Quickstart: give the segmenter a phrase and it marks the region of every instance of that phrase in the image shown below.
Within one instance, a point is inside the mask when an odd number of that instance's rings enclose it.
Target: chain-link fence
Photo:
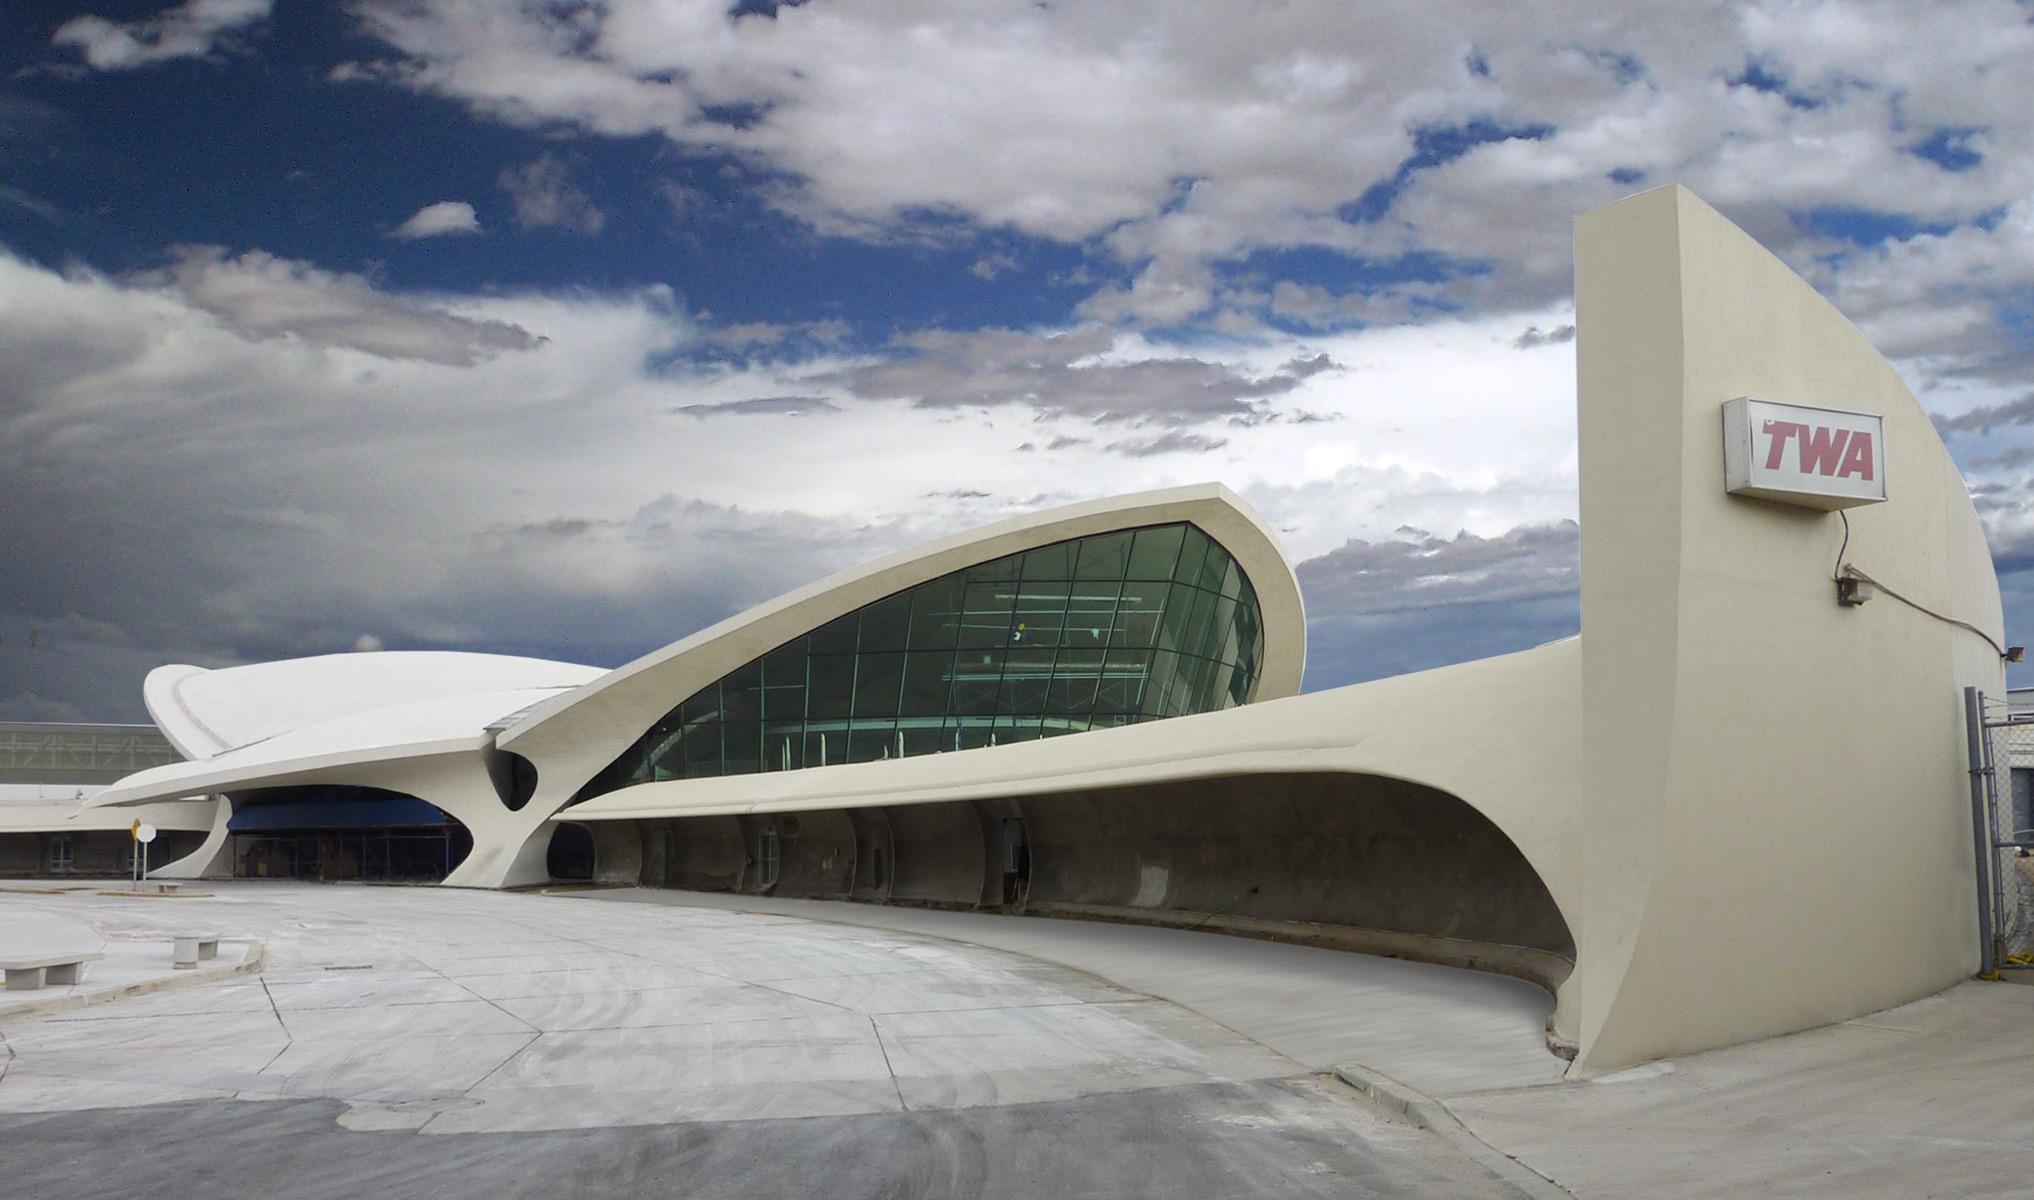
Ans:
[[[2009,692],[2005,697],[1978,695],[1983,728],[1981,747],[1984,761],[1976,764],[1986,825],[1994,846],[1987,860],[1990,864],[1989,896],[1994,935],[1992,956],[1997,967],[2026,966],[2034,962],[2034,690]]]

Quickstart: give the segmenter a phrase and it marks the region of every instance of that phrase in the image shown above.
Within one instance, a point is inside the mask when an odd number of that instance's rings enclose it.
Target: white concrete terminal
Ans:
[[[1820,1026],[1919,998],[1967,977],[1982,963],[1992,851],[1974,845],[1962,711],[1966,689],[2002,693],[2005,635],[1997,583],[1974,503],[1925,411],[1866,338],[1778,258],[1680,187],[1664,187],[1585,214],[1575,225],[1582,634],[1531,651],[1300,696],[1305,618],[1293,566],[1260,515],[1215,483],[1086,502],[961,533],[813,583],[612,670],[456,653],[336,656],[228,669],[158,667],[143,689],[152,714],[191,760],[138,771],[83,802],[89,812],[225,793],[206,846],[159,873],[366,874],[369,806],[429,807],[445,829],[428,861],[447,884],[493,888],[568,879],[1220,927],[1518,975],[1556,992],[1550,1039],[1580,1080],[1699,1050]],[[234,821],[304,834],[237,849]],[[396,877],[392,838],[375,870]]]

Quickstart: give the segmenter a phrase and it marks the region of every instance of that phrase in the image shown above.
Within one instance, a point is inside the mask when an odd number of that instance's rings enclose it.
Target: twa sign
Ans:
[[[1727,492],[1832,511],[1886,500],[1884,435],[1880,416],[1775,403],[1746,397],[1726,402],[1723,412]]]

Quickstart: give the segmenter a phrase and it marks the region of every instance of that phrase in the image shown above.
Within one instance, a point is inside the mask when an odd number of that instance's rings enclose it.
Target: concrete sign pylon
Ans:
[[[1861,333],[1779,259],[1678,185],[1635,196],[1580,217],[1576,231],[1582,586],[1583,895],[1576,970],[1562,998],[1581,1050],[1575,1070],[1585,1076],[1672,1054],[1806,1028],[1915,999],[1970,973],[1975,961],[1972,871],[1957,698],[1965,685],[2003,691],[2000,654],[1980,636],[1891,601],[1851,608],[1836,603],[1838,555],[1934,609],[2003,638],[2000,597],[1984,537],[1964,483],[1917,400]],[[1882,418],[1889,500],[1839,514],[1725,493],[1720,408],[1743,396]]]

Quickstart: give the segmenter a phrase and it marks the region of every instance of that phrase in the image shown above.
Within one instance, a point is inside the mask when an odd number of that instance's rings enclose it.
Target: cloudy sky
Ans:
[[[1040,0],[353,0],[88,1],[0,5],[0,719],[140,719],[139,678],[163,661],[220,665],[370,646],[502,651],[613,665],[797,584],[930,537],[1045,506],[1150,487],[1219,479],[1264,512],[1302,566],[1317,688],[1529,646],[1577,628],[1571,217],[1636,190],[1683,182],[1782,255],[1876,339],[1938,419],[1987,519],[2016,641],[2034,628],[2034,7],[2014,0],[1788,3],[1053,3]]]

